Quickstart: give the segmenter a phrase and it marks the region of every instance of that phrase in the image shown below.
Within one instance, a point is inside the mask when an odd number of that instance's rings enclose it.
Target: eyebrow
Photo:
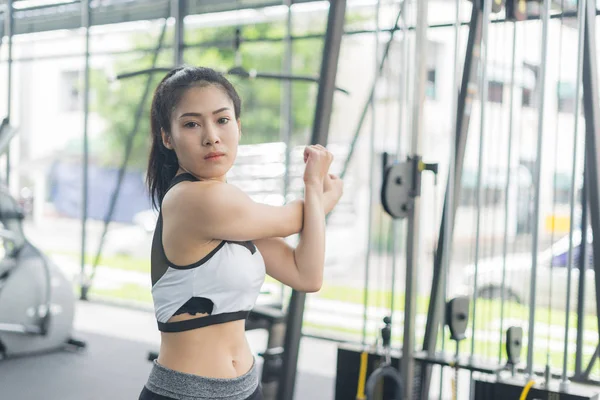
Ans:
[[[184,117],[201,117],[202,115],[201,113],[189,112],[190,113],[185,113],[183,114],[179,117],[180,119]],[[213,115],[218,114],[222,112],[231,109],[228,107],[225,107],[221,108],[212,112]]]

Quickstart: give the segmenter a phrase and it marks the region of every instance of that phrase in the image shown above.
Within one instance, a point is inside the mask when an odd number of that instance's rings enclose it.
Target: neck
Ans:
[[[200,181],[212,181],[227,182],[227,181],[225,176],[216,178],[203,178],[191,172],[182,166],[180,164],[177,174],[178,175],[182,173],[187,173],[193,176]]]

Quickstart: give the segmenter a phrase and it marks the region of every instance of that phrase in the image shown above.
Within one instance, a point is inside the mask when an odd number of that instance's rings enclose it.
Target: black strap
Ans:
[[[239,311],[237,312],[224,313],[180,321],[167,323],[158,322],[158,329],[162,332],[179,332],[191,330],[216,324],[220,324],[238,320],[246,319],[249,315],[249,311]]]
[[[184,181],[199,181],[196,177],[191,174],[186,172],[176,176],[172,179],[168,188],[167,191],[177,184]]]

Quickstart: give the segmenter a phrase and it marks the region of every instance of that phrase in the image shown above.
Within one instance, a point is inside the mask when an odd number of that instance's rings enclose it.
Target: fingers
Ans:
[[[304,161],[306,162],[308,158],[309,154],[314,153],[321,155],[323,155],[329,163],[329,166],[333,160],[333,154],[330,152],[323,146],[319,144],[315,144],[317,145],[310,145],[305,148],[304,155]]]

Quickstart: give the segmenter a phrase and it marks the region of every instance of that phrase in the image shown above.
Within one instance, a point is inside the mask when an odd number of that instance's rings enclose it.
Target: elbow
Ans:
[[[304,283],[302,290],[303,292],[308,293],[315,293],[321,290],[323,282],[322,276],[318,278],[312,279]]]

